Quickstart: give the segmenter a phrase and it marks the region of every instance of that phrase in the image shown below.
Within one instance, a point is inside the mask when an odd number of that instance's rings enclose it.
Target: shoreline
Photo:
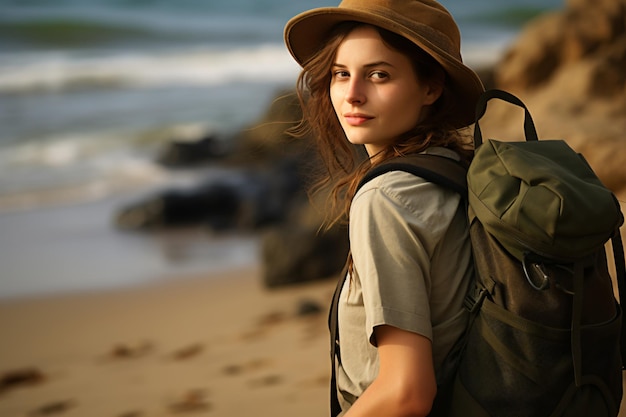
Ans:
[[[253,265],[258,262],[258,235],[242,233],[213,234],[201,225],[192,227],[135,232],[116,229],[112,222],[115,212],[129,196],[82,203],[0,214],[0,245],[3,249],[0,253],[0,262],[3,266],[0,282],[0,300],[69,295],[76,293],[106,291],[162,282],[175,281],[182,276],[205,275],[214,276],[230,269]]]

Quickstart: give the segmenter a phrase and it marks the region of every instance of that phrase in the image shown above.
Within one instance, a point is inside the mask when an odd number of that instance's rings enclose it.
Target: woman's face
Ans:
[[[403,134],[415,127],[425,114],[425,107],[435,102],[441,93],[440,89],[422,82],[418,78],[411,62],[405,55],[387,46],[375,28],[368,26],[359,26],[349,33],[339,46],[331,69],[330,96],[334,110],[350,143],[364,145],[370,157],[393,143]]]

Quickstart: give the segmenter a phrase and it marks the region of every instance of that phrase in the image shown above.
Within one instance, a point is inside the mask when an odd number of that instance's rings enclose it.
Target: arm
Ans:
[[[424,336],[386,325],[375,327],[375,336],[377,340],[380,366],[378,376],[349,410],[345,417],[376,416],[427,416],[431,409],[437,391],[433,361],[431,341]]]

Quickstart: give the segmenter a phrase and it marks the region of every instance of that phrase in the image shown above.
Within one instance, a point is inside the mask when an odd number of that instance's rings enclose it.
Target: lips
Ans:
[[[374,118],[371,116],[359,113],[346,113],[343,117],[348,124],[352,126],[359,126]]]

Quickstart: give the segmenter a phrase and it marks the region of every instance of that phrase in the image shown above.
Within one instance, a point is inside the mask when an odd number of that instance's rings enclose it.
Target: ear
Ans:
[[[425,105],[431,105],[437,101],[443,92],[444,85],[444,81],[438,78],[432,80],[428,84],[427,90],[425,96]]]

